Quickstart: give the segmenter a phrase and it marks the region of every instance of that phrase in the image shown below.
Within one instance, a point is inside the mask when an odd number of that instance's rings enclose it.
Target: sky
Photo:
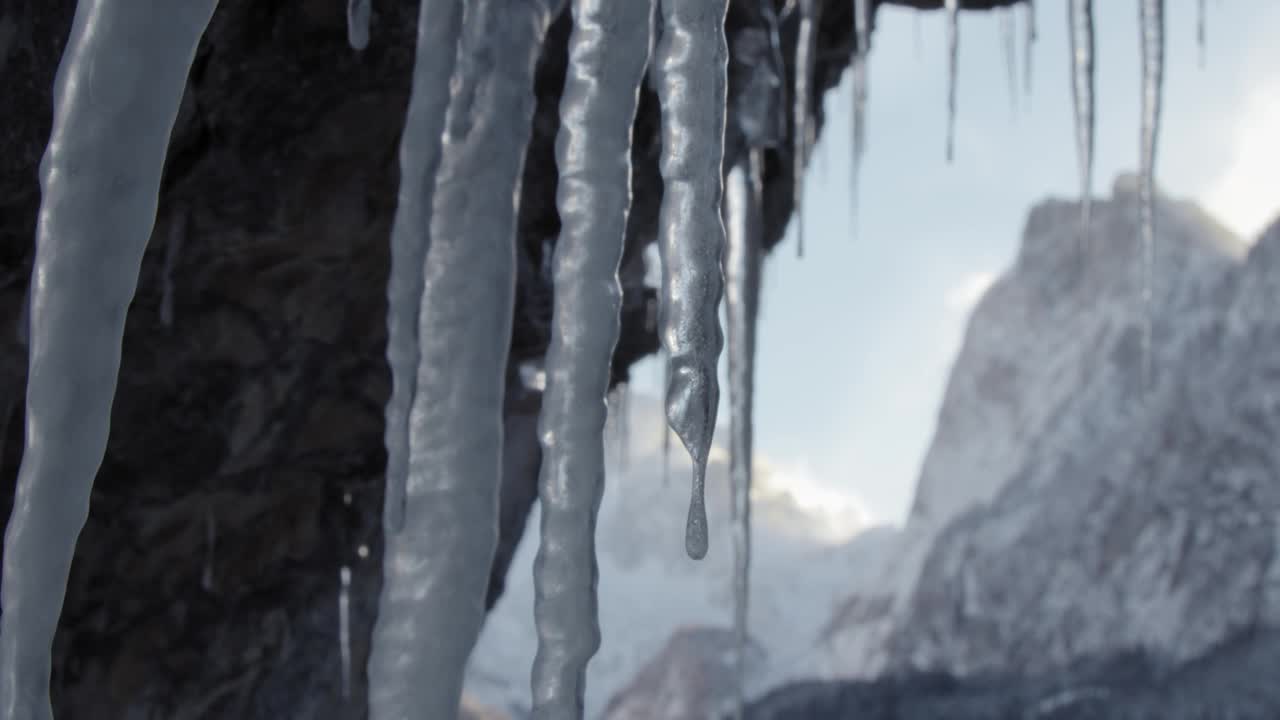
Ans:
[[[869,63],[868,151],[859,174],[856,224],[851,167],[851,85],[847,79],[826,97],[827,125],[807,172],[804,258],[795,257],[795,222],[765,264],[756,379],[756,451],[803,494],[861,506],[872,522],[898,524],[906,517],[950,369],[971,308],[992,280],[1012,263],[1028,208],[1046,197],[1075,197],[1079,186],[1073,131],[1065,0],[1038,0],[1030,97],[1023,93],[1025,11],[1012,12],[1017,40],[1017,94],[1011,102],[999,13],[961,12],[955,162],[945,163],[946,33],[943,13],[880,8]],[[1277,0],[1208,0],[1205,63],[1200,65],[1196,37],[1196,0],[1167,0],[1165,99],[1156,171],[1159,187],[1172,196],[1194,199],[1247,241],[1280,212],[1280,46],[1273,42],[1280,20]],[[1137,0],[1096,1],[1097,132],[1093,194],[1106,196],[1117,173],[1137,170],[1139,121],[1139,66]],[[634,391],[657,395],[661,370],[652,359],[635,369]],[[727,385],[722,362],[721,419],[727,418]]]

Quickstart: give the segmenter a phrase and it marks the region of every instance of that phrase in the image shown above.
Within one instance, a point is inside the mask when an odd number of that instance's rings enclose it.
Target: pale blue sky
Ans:
[[[756,448],[797,482],[839,492],[862,502],[875,521],[898,522],[904,517],[971,302],[986,281],[1006,268],[1015,253],[1026,210],[1042,197],[1074,195],[1078,186],[1068,69],[1065,0],[1039,0],[1032,96],[1022,95],[1024,11],[1016,11],[1018,94],[1016,112],[1011,109],[998,13],[961,13],[956,161],[945,164],[945,29],[942,12],[920,14],[918,52],[914,11],[881,9],[870,64],[869,149],[861,173],[857,235],[850,226],[850,89],[847,81],[827,98],[828,124],[810,167],[806,192],[806,256],[796,260],[793,232],[766,262],[757,375]],[[1156,177],[1165,192],[1198,200],[1238,233],[1251,235],[1280,210],[1280,49],[1275,42],[1280,12],[1277,0],[1208,0],[1207,65],[1199,67],[1195,33],[1196,0],[1168,0],[1165,108]],[[1107,195],[1114,176],[1137,165],[1139,64],[1136,0],[1098,0],[1098,119],[1094,193]],[[637,370],[637,390],[654,393],[659,371],[650,362]]]

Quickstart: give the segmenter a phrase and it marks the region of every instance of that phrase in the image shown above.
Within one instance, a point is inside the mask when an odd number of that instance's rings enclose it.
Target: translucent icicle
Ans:
[[[402,530],[387,536],[384,553],[384,581],[368,667],[371,720],[457,717],[465,667],[483,621],[487,586],[497,541],[502,445],[502,411],[514,304],[516,207],[534,107],[533,74],[556,1],[546,0],[513,3],[497,0],[474,0],[466,3],[433,200],[430,235],[419,314],[419,365],[411,413],[409,470]],[[441,20],[424,3],[424,21],[433,24]]]
[[[1141,79],[1140,168],[1139,181],[1141,212],[1142,278],[1143,328],[1142,339],[1143,377],[1147,383],[1153,378],[1152,360],[1152,313],[1155,236],[1155,164],[1161,115],[1164,66],[1164,0],[1139,0],[1139,16],[1141,51]]]
[[[349,567],[345,565],[340,568],[340,584],[338,600],[339,628],[338,626],[341,680],[341,695],[344,700],[350,698],[351,688],[351,653],[350,630],[350,599],[351,571]]]
[[[761,150],[754,149],[730,170],[725,188],[725,212],[728,242],[726,257],[726,303],[727,307],[730,398],[730,475],[732,532],[734,552],[733,581],[735,643],[733,656],[736,690],[734,717],[741,718],[744,709],[745,655],[748,637],[749,572],[751,552],[750,537],[750,494],[752,482],[752,428],[755,340],[755,327],[758,309],[761,261],[761,238],[763,223],[760,201],[763,159]]]
[[[857,45],[852,68],[853,92],[853,153],[851,175],[852,196],[851,205],[853,216],[852,221],[856,227],[858,211],[858,186],[859,172],[865,152],[866,134],[866,113],[868,93],[867,84],[868,77],[867,62],[869,53],[871,14],[871,0],[855,0],[854,5],[855,34]]]
[[[583,718],[586,666],[601,644],[596,583],[598,574],[594,539],[605,474],[602,434],[607,414],[604,398],[610,383],[612,355],[620,334],[621,287],[618,276],[630,203],[632,129],[650,51],[654,6],[652,0],[573,0],[574,27],[569,43],[569,64],[560,107],[561,127],[555,146],[560,173],[557,201],[562,227],[554,258],[554,309],[551,340],[546,359],[547,383],[538,428],[544,456],[540,479],[541,539],[534,566],[535,616],[538,644],[532,675],[533,718],[540,720]],[[619,388],[619,426],[626,446],[627,389]]]
[[[1011,111],[1016,112],[1017,108],[1018,89],[1017,82],[1017,43],[1014,22],[1014,10],[1010,7],[999,9],[999,29],[1003,47]]]
[[[1025,94],[1030,96],[1032,92],[1032,79],[1034,46],[1038,38],[1036,22],[1035,0],[1025,0],[1024,4],[1025,10],[1024,68],[1023,76]]]
[[[728,0],[661,0],[663,30],[654,64],[662,109],[662,148],[660,167],[664,188],[659,221],[659,247],[662,252],[666,309],[661,337],[671,362],[671,378],[666,390],[666,415],[671,426],[692,457],[693,486],[686,531],[686,550],[691,558],[700,559],[707,553],[708,539],[704,492],[705,471],[714,430],[719,394],[717,367],[723,340],[718,314],[723,282],[721,259],[725,233],[721,217],[723,151],[726,119],[728,49],[724,28]],[[810,26],[813,0],[800,0],[810,11]]]
[[[145,247],[153,230],[166,151],[196,47],[215,8],[216,0],[136,0],[132,2],[80,0],[56,77],[51,138],[40,167],[42,193],[30,303],[30,337],[25,446],[4,547],[3,576],[0,586],[0,717],[4,720],[51,720],[50,690],[51,650],[77,538],[87,517],[92,483],[104,456],[119,366],[126,313],[135,292]]]
[[[1205,0],[1197,0],[1197,13],[1196,36],[1198,51],[1198,57],[1199,65],[1202,69],[1206,63],[1206,7]]]
[[[948,69],[948,76],[946,154],[946,159],[949,164],[954,161],[955,131],[955,124],[957,111],[956,98],[956,91],[958,71],[959,12],[959,0],[945,0],[945,7],[947,15]]]
[[[794,94],[792,102],[793,124],[793,213],[796,219],[797,237],[797,256],[802,258],[804,250],[804,216],[803,207],[805,172],[808,165],[811,131],[809,120],[809,108],[812,102],[812,91],[817,33],[817,0],[798,0],[798,8],[800,15],[797,42],[794,85]]]
[[[359,52],[365,49],[369,43],[371,7],[371,0],[348,0],[347,9],[348,40],[351,47]]]
[[[174,284],[173,279],[185,240],[187,217],[185,213],[180,212],[175,214],[175,218],[167,236],[162,275],[162,296],[160,310],[160,318],[162,326],[166,328],[172,327],[173,323]]]
[[[402,528],[408,467],[410,408],[415,394],[419,353],[418,320],[424,280],[423,271],[427,251],[436,175],[441,153],[441,138],[449,96],[449,81],[454,68],[463,9],[460,0],[421,0],[410,98],[399,150],[400,175],[397,205],[390,237],[390,270],[388,282],[387,343],[386,357],[391,371],[392,388],[385,412],[384,442],[387,456],[385,476],[384,533],[393,534]]]
[[[1095,75],[1094,68],[1095,49],[1092,0],[1068,0],[1068,24],[1071,59],[1072,93],[1075,121],[1075,131],[1080,180],[1081,225],[1080,232],[1082,247],[1087,247],[1090,230],[1091,200],[1091,184],[1094,150],[1095,107],[1094,92]]]

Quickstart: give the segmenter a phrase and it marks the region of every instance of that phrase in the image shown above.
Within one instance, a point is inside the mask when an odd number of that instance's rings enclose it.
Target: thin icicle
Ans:
[[[1141,54],[1141,75],[1140,172],[1139,183],[1141,211],[1143,327],[1142,341],[1143,375],[1144,381],[1149,383],[1153,377],[1152,358],[1152,314],[1155,237],[1155,164],[1161,114],[1164,65],[1164,0],[1139,0],[1139,15]]]
[[[512,3],[499,0],[476,0],[466,3],[436,179],[418,327],[420,357],[411,413],[409,469],[401,531],[386,535],[382,591],[368,667],[371,720],[457,717],[465,667],[484,617],[484,601],[497,540],[503,402],[514,305],[516,209],[534,107],[533,76],[545,34],[558,1],[546,0]],[[441,22],[424,1],[420,19],[428,26]]]
[[[419,353],[418,319],[424,279],[423,270],[427,251],[436,174],[441,154],[441,139],[462,17],[462,3],[457,0],[420,0],[415,59],[409,103],[399,150],[400,177],[397,206],[390,236],[391,265],[388,282],[387,341],[386,355],[391,374],[391,394],[385,409],[384,441],[387,454],[383,524],[385,533],[394,534],[402,528],[409,457],[409,436],[410,408],[415,394]]]
[[[618,276],[630,203],[632,129],[650,51],[654,6],[652,0],[573,0],[574,27],[569,43],[569,64],[560,106],[561,126],[555,147],[560,174],[557,201],[562,227],[554,258],[554,306],[552,334],[546,360],[547,380],[538,432],[544,452],[540,483],[541,539],[534,564],[535,614],[538,645],[532,673],[533,718],[540,720],[583,718],[587,663],[600,647],[595,530],[605,473],[602,433],[608,416],[604,400],[610,381],[612,355],[620,333],[621,288]],[[619,388],[618,418],[625,458],[628,390]]]
[[[162,273],[162,295],[160,311],[160,319],[163,327],[170,328],[173,324],[174,285],[173,278],[181,253],[185,238],[188,218],[185,212],[177,212],[175,216],[166,240],[165,254]]]
[[[792,106],[793,124],[793,186],[793,213],[796,219],[797,237],[797,256],[802,258],[804,250],[804,216],[803,207],[805,172],[808,165],[811,131],[809,119],[809,108],[812,102],[812,90],[817,34],[817,0],[798,0],[799,22],[796,54],[793,102]]]
[[[999,9],[999,30],[1003,45],[1009,96],[1011,111],[1016,113],[1018,94],[1016,58],[1017,52],[1017,45],[1014,21],[1014,10],[1009,7]]]
[[[1023,76],[1025,93],[1029,97],[1032,92],[1032,78],[1034,46],[1038,38],[1036,22],[1035,0],[1024,0],[1025,13],[1024,66]]]
[[[734,716],[741,719],[745,703],[745,655],[748,638],[749,574],[751,552],[750,535],[750,494],[752,482],[752,428],[755,340],[755,329],[759,299],[762,217],[760,201],[763,158],[761,149],[754,149],[730,170],[725,188],[725,209],[728,243],[726,258],[726,307],[727,311],[730,397],[730,473],[732,532],[734,552],[733,586],[735,643],[733,656],[736,690]]]
[[[1082,247],[1087,248],[1090,231],[1092,170],[1094,155],[1095,99],[1094,91],[1095,77],[1094,64],[1095,48],[1092,0],[1068,0],[1068,25],[1071,60],[1072,93],[1074,112],[1077,153],[1080,178],[1081,227],[1080,232]]]
[[[693,486],[686,531],[686,550],[691,558],[700,559],[707,553],[708,537],[704,492],[705,472],[714,429],[719,396],[717,365],[723,341],[718,314],[723,284],[721,261],[725,232],[721,217],[723,151],[726,122],[728,48],[724,30],[728,0],[661,0],[663,30],[654,64],[662,109],[662,152],[659,166],[665,184],[659,220],[659,246],[662,252],[666,309],[661,337],[671,362],[671,377],[666,390],[666,414],[671,427],[684,444],[692,460]],[[801,7],[812,8],[813,0],[801,0]]]
[[[87,517],[92,483],[105,453],[127,309],[133,298],[146,245],[153,230],[166,151],[196,47],[215,8],[216,0],[114,2],[110,0],[80,0],[55,80],[52,134],[40,168],[42,192],[30,302],[30,337],[25,446],[4,546],[3,578],[0,585],[0,717],[4,720],[50,720],[51,649],[77,538]]]
[[[853,139],[851,177],[851,197],[852,223],[855,228],[858,219],[859,172],[865,152],[866,134],[866,114],[868,93],[867,84],[868,79],[867,64],[869,52],[871,17],[871,0],[855,0],[854,5],[855,36],[857,45],[852,67],[853,93]]]
[[[371,7],[371,0],[348,0],[347,7],[347,16],[348,38],[350,46],[357,51],[365,50],[369,42]]]
[[[949,164],[954,161],[955,127],[957,108],[956,98],[958,73],[959,11],[959,0],[945,0],[945,5],[947,16],[948,67],[947,122],[946,147],[946,159]]]
[[[1199,66],[1202,68],[1206,65],[1206,7],[1205,0],[1197,0],[1197,14],[1196,37],[1197,41]]]
[[[339,625],[338,629],[341,679],[341,695],[344,700],[350,698],[351,690],[351,653],[350,630],[350,601],[351,569],[344,564],[340,569],[339,577],[340,583],[338,602]]]

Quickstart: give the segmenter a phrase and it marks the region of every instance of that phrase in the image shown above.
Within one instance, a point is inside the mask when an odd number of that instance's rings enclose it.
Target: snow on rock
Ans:
[[[967,674],[988,671],[1049,671],[1090,654],[1138,646],[1175,661],[1195,657],[1246,626],[1280,622],[1280,566],[1272,563],[1280,537],[1280,489],[1275,483],[1280,457],[1274,439],[1280,432],[1280,320],[1273,311],[1280,279],[1280,224],[1250,249],[1193,206],[1160,197],[1156,209],[1162,233],[1156,271],[1152,386],[1145,392],[1142,374],[1142,277],[1139,199],[1133,177],[1122,177],[1108,200],[1094,202],[1094,252],[1084,266],[1072,248],[1079,206],[1051,200],[1032,209],[1018,259],[975,309],[942,406],[937,431],[923,468],[911,519],[890,553],[903,596],[880,584],[858,585],[831,623],[824,668],[829,676],[913,667]]]

